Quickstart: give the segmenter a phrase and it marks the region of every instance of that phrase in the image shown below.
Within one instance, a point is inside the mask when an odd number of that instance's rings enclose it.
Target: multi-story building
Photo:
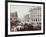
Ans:
[[[17,12],[13,12],[15,13],[10,13],[10,22],[14,23],[12,24],[14,25],[16,23],[17,19],[18,15],[17,17]]]
[[[14,21],[13,22],[17,20],[17,12],[13,13],[10,13],[10,21]]]
[[[41,24],[41,7],[37,7],[35,8],[31,10],[30,9],[31,17],[31,22],[34,26],[38,26],[36,25]]]
[[[32,14],[29,14],[25,15],[25,23],[30,24],[31,24],[31,16],[30,15]]]

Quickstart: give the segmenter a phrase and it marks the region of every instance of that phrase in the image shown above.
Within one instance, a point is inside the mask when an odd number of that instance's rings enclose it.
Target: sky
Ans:
[[[10,8],[11,13],[16,12],[17,12],[19,18],[23,18],[24,16],[24,15],[32,13],[28,11],[34,8],[34,5],[33,7],[31,6],[30,6],[22,5],[24,6],[20,5],[11,5]]]

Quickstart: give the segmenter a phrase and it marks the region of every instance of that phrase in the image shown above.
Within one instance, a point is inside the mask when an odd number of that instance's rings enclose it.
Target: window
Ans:
[[[15,18],[14,19],[15,21]]]
[[[39,17],[38,20],[39,22]]]
[[[33,19],[32,20],[33,22]]]
[[[35,19],[34,20],[35,22]]]
[[[12,18],[9,19],[12,20]]]
[[[36,17],[36,21],[37,23],[37,19]]]

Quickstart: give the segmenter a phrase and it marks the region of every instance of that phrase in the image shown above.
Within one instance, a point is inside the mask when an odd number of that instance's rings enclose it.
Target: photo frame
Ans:
[[[22,1],[7,1],[5,0],[5,36],[17,36],[30,35],[36,35],[45,34],[45,3],[43,2],[36,2]]]

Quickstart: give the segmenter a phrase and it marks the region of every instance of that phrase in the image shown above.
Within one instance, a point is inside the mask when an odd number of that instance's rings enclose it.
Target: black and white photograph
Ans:
[[[11,5],[10,8],[11,6],[10,10],[11,8],[10,17],[10,30],[11,32],[24,31],[32,31],[37,30],[41,30],[41,7],[39,6],[34,7],[36,6],[25,6],[17,5],[19,6],[15,5]]]
[[[43,24],[44,26],[43,21],[43,4],[35,4],[29,3],[31,4],[27,3],[13,3],[9,2],[8,5],[8,35],[15,34],[15,35],[18,34],[26,34],[31,33],[29,34],[36,33],[43,33]]]

